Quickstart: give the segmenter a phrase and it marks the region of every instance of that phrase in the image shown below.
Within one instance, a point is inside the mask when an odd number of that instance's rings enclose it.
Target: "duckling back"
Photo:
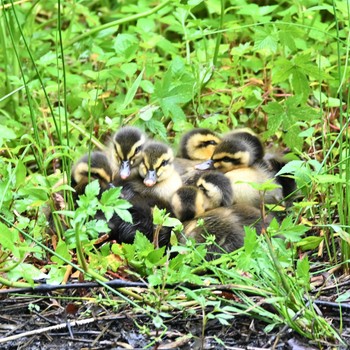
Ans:
[[[266,204],[277,204],[283,199],[282,188],[276,182],[272,173],[271,173],[262,165],[252,167],[235,169],[226,173],[225,175],[230,181],[234,195],[234,203],[251,205],[259,209],[263,202]],[[268,182],[271,181],[278,187],[269,191],[263,192],[253,187],[250,183],[261,184]]]

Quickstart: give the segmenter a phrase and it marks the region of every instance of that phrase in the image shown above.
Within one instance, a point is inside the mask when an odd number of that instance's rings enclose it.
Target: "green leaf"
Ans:
[[[350,297],[350,291],[346,291],[346,292],[338,296],[336,300],[335,301],[340,303],[342,302],[349,301]]]
[[[40,279],[46,277],[41,271],[32,264],[25,263],[21,263],[21,264],[17,266],[11,270],[7,273],[7,277],[12,281],[16,281],[19,279],[23,279],[25,280],[33,286],[34,284],[34,279]]]
[[[100,192],[100,186],[98,180],[95,180],[91,182],[85,187],[85,196],[88,198],[93,198],[97,196]]]
[[[298,260],[297,263],[296,275],[299,280],[302,281],[302,285],[306,287],[308,290],[310,287],[310,272],[309,274],[310,266],[309,261],[307,256],[303,256],[305,257],[301,260]]]
[[[132,224],[133,223],[133,219],[131,213],[126,209],[124,209],[114,208],[115,213],[124,221]]]
[[[0,232],[1,230],[0,239],[0,245],[5,249],[12,251],[14,250],[15,242],[19,241],[19,237],[18,232],[14,230],[10,230],[6,225],[1,222],[0,223]]]
[[[149,121],[153,116],[154,112],[158,110],[159,108],[159,106],[152,105],[148,105],[140,109],[139,115],[141,119],[145,121]]]
[[[144,69],[143,69],[138,76],[131,86],[128,90],[122,105],[120,108],[121,112],[122,111],[131,103],[134,98],[137,91],[140,85],[144,71]]]
[[[56,251],[55,252],[60,256],[64,258],[69,261],[71,260],[71,256],[68,249],[67,245],[65,241],[60,240],[57,245],[56,247]],[[61,265],[66,263],[63,260],[56,256],[52,256],[51,259],[51,261],[56,262],[54,263]]]
[[[0,147],[2,147],[6,141],[16,139],[17,137],[17,136],[13,130],[4,125],[0,125]]]
[[[255,39],[254,48],[256,50],[264,51],[268,54],[276,53],[277,50],[278,40],[276,33],[272,33],[269,29],[262,30],[264,29],[260,29],[256,30],[256,35]]]
[[[103,192],[100,201],[102,205],[115,205],[115,201],[119,200],[122,188],[120,187],[114,187]]]
[[[303,251],[316,249],[324,239],[324,237],[314,236],[309,236],[302,239],[302,240],[296,243],[296,246],[302,249]]]
[[[139,251],[142,256],[145,257],[151,252],[154,251],[154,247],[152,243],[148,240],[146,236],[145,236],[139,232],[136,232],[134,243],[134,245],[137,251]]]
[[[153,321],[154,326],[158,329],[162,327],[163,325],[163,321],[161,317],[157,315],[158,316],[153,317],[152,321]]]
[[[25,182],[26,175],[27,171],[25,166],[23,162],[20,160],[19,160],[16,167],[16,186],[17,188]]]
[[[160,248],[150,252],[147,256],[146,262],[146,266],[149,268],[153,268],[153,267],[162,265],[166,262],[167,258],[168,257],[164,256],[165,251],[165,247],[162,247]]]
[[[129,34],[124,34],[122,33],[117,35],[116,39],[114,41],[114,49],[117,54],[123,56],[127,61],[131,60],[134,55],[138,49],[139,41],[139,40],[135,35]]]
[[[292,80],[291,80],[293,88],[296,94],[301,95],[303,95],[303,99],[306,100],[308,97],[310,93],[310,89],[308,80],[304,72],[300,69],[293,69],[292,74]]]

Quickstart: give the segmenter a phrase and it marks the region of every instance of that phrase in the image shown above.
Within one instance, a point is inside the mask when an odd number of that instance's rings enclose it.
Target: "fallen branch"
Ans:
[[[14,335],[4,338],[0,338],[0,344],[4,343],[25,337],[26,337],[39,334],[60,329],[67,327],[67,323],[65,322],[66,323],[61,323],[56,325],[42,328],[33,330],[33,331],[24,332],[20,334]],[[109,320],[125,318],[124,316],[104,316],[106,317],[89,318],[84,320],[70,321],[69,322],[70,327],[85,325],[93,322]]]

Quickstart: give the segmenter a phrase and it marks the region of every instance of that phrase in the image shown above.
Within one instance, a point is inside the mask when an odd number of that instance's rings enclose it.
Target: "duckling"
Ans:
[[[90,182],[97,179],[99,181],[101,192],[109,188],[115,187],[112,183],[113,173],[109,161],[107,157],[103,152],[98,151],[94,151],[89,154],[86,154],[83,156],[73,165],[71,173],[71,186],[76,190],[75,194],[76,196],[80,195],[84,193],[86,185]]]
[[[132,223],[127,222],[120,218],[117,214],[113,214],[112,218],[108,222],[108,226],[110,230],[108,235],[110,240],[115,240],[119,243],[132,243],[135,237],[136,231],[141,231],[152,242],[155,228],[153,222],[152,207],[149,200],[145,200],[141,197],[135,197],[134,194],[123,188],[122,193],[122,197],[130,202],[132,206],[129,210],[132,217]],[[112,179],[112,170],[107,156],[103,152],[96,151],[89,154],[85,155],[76,162],[72,169],[72,187],[75,188],[77,196],[84,193],[86,185],[91,181],[98,178],[101,188],[101,192],[115,186],[111,183]],[[159,242],[160,246],[169,244],[171,229],[163,226],[160,231]],[[104,219],[105,215],[100,211],[96,215],[96,219]]]
[[[246,182],[260,183],[261,184],[274,179],[273,175],[269,170],[263,159],[264,153],[264,148],[259,138],[255,135],[247,131],[237,131],[228,134],[223,138],[221,143],[217,146],[210,160],[200,164],[196,168],[200,170],[213,169],[221,171],[230,179],[233,190],[235,203],[243,203],[260,207],[261,201],[261,196],[258,190],[255,189]],[[266,192],[264,196],[264,202],[270,204],[278,203],[282,198],[282,189],[279,187],[271,191]]]
[[[204,195],[203,192],[194,186],[187,185],[179,188],[173,195],[171,199],[171,206],[173,214],[182,222],[190,220],[199,215],[203,214],[206,208]]]
[[[206,257],[211,260],[214,253],[225,251],[231,252],[243,246],[245,233],[244,226],[254,226],[259,234],[263,229],[271,221],[272,216],[267,217],[263,222],[260,212],[257,208],[245,205],[237,204],[230,207],[221,207],[209,210],[204,212],[205,205],[204,203],[205,199],[200,189],[193,186],[183,186],[174,194],[172,202],[173,210],[180,220],[187,220],[183,222],[184,227],[183,234],[178,236],[179,242],[183,243],[189,238],[194,238],[196,242],[205,242],[205,236],[211,234],[215,236],[215,244],[209,246],[208,250],[211,254]],[[198,219],[202,219],[203,225],[198,225]]]
[[[217,171],[209,171],[201,174],[196,183],[196,187],[200,189],[204,196],[204,204],[205,210],[212,209],[218,207],[227,207],[232,205],[234,200],[234,195],[232,187],[231,182],[225,175]]]
[[[129,126],[124,126],[113,135],[112,139],[107,148],[108,155],[113,166],[113,171],[116,177],[115,182],[116,185],[122,184],[124,179],[132,178],[138,175],[138,166],[143,158],[141,152],[146,140],[146,136],[142,131],[135,127]]]
[[[179,220],[184,221],[189,220],[205,212],[205,211],[219,207],[228,207],[232,205],[233,201],[233,190],[229,179],[222,173],[215,171],[208,171],[201,175],[196,182],[196,186],[190,185],[186,185],[179,188],[172,197],[171,202],[171,206],[172,212]]]
[[[255,135],[247,131],[234,131],[225,135],[220,143],[216,147],[212,155],[211,159],[196,166],[196,169],[203,170],[213,168],[225,173],[238,168],[249,167],[263,160],[264,152],[264,148],[259,138]]]
[[[187,159],[198,160],[206,160],[211,158],[216,146],[220,143],[220,139],[215,132],[208,129],[202,128],[196,128],[183,135],[180,141],[179,157]]]
[[[135,191],[143,196],[153,195],[168,202],[170,202],[171,197],[178,188],[182,186],[182,181],[180,176],[174,168],[174,155],[172,150],[170,147],[163,143],[155,141],[150,141],[145,146],[142,152],[142,160],[139,166],[139,174],[143,181],[136,181],[132,182],[132,186]]]

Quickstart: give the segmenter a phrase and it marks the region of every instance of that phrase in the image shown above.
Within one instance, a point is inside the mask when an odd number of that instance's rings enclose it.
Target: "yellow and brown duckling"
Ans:
[[[218,207],[227,207],[232,205],[234,201],[234,195],[231,183],[229,179],[223,174],[217,171],[209,171],[202,173],[196,182],[196,187],[200,189],[204,196],[204,202],[205,210],[212,209]]]
[[[209,171],[201,174],[194,185],[186,185],[179,188],[172,197],[171,202],[171,208],[174,215],[181,221],[186,221],[200,215],[209,210],[220,207],[230,207],[233,203],[233,190],[229,179],[223,174],[217,171]]]
[[[94,151],[84,155],[73,165],[71,173],[71,185],[75,190],[76,196],[83,194],[85,192],[85,188],[88,183],[94,180],[98,180],[100,185],[101,192],[109,188],[115,187],[112,185],[113,174],[108,157],[102,152],[98,151]]]
[[[182,158],[194,160],[205,160],[210,159],[216,147],[221,141],[217,134],[209,129],[203,128],[196,128],[183,135],[180,141],[179,153],[178,156]]]
[[[182,181],[180,176],[174,168],[174,155],[172,150],[170,147],[163,143],[155,141],[150,141],[145,146],[142,152],[142,160],[139,166],[139,174],[142,179],[142,183],[140,186],[140,181],[136,182],[134,187],[136,191],[145,196],[152,194],[169,202],[173,194],[178,188],[182,186]]]
[[[149,198],[144,199],[143,197],[135,195],[123,189],[122,194],[124,199],[128,200],[133,205],[129,210],[132,217],[132,223],[127,222],[120,218],[117,214],[113,214],[112,218],[107,223],[110,230],[108,235],[110,240],[115,240],[119,243],[133,243],[136,231],[140,231],[152,242],[155,229],[153,221],[152,207]],[[76,196],[83,194],[85,190],[86,185],[90,182],[97,179],[100,183],[101,193],[106,190],[113,187],[112,180],[112,171],[109,160],[105,154],[96,150],[89,155],[85,155],[76,162],[72,169],[72,186],[76,191]],[[169,244],[171,228],[162,227],[159,236],[159,245],[161,246]],[[99,211],[96,215],[97,220],[106,218],[103,213]]]
[[[216,146],[220,141],[220,139],[215,132],[204,128],[196,128],[183,135],[180,141],[178,156],[175,159],[174,163],[175,167],[182,179],[184,184],[193,186],[200,175],[200,170],[195,170],[195,166],[201,161],[209,159],[212,155]]]
[[[200,170],[215,169],[223,173],[230,179],[234,195],[234,202],[260,207],[262,200],[260,192],[252,187],[248,182],[262,184],[268,181],[275,181],[273,173],[268,168],[265,162],[263,161],[264,151],[263,145],[258,137],[252,133],[245,131],[238,131],[227,134],[220,143],[216,148],[210,160],[200,164],[196,168]],[[271,204],[278,203],[282,198],[282,190],[279,188],[266,192],[264,196],[264,203]]]
[[[174,194],[172,202],[173,211],[182,222],[184,226],[183,235],[178,236],[179,242],[184,243],[189,238],[193,238],[197,243],[205,242],[206,237],[209,233],[215,236],[215,244],[211,245],[208,249],[211,254],[206,258],[213,259],[212,253],[220,252],[224,251],[231,252],[243,246],[245,234],[244,226],[254,226],[259,234],[267,224],[271,221],[272,217],[268,217],[262,220],[260,211],[257,208],[245,205],[234,205],[230,207],[221,207],[205,211],[205,198],[201,190],[193,186],[183,186]],[[198,225],[198,219],[202,220],[203,225]]]
[[[142,159],[142,149],[146,141],[146,135],[136,127],[128,126],[123,127],[114,134],[108,146],[107,150],[116,179],[115,180],[116,184],[121,184],[125,180],[138,175],[138,167]]]
[[[234,131],[225,135],[220,143],[216,147],[210,159],[196,166],[196,168],[200,170],[215,169],[225,173],[234,169],[253,166],[262,160],[264,155],[264,148],[259,138],[251,132],[245,131]]]

